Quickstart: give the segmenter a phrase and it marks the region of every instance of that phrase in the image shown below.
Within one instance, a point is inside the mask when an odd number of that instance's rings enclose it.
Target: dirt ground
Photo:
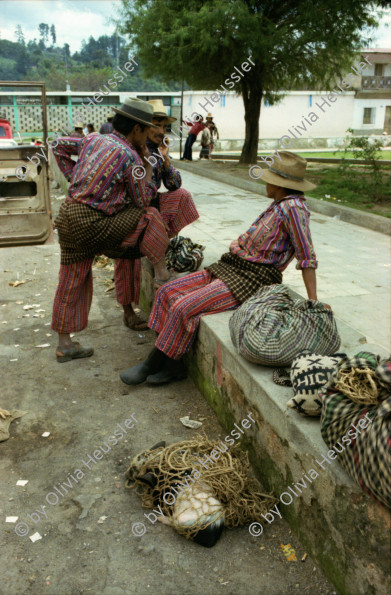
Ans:
[[[154,343],[153,332],[133,332],[123,325],[121,311],[109,286],[112,272],[106,268],[94,270],[94,297],[89,326],[80,336],[81,343],[94,345],[95,353],[92,358],[60,364],[55,359],[56,336],[50,329],[51,309],[59,265],[59,248],[56,242],[51,245],[0,249],[1,271],[2,386],[0,408],[27,410],[27,415],[11,423],[9,440],[0,443],[2,539],[0,545],[2,572],[1,595],[69,595],[89,593],[98,595],[167,594],[211,595],[217,593],[244,595],[248,593],[329,595],[335,591],[309,557],[301,561],[305,551],[283,519],[274,523],[258,538],[249,535],[248,527],[225,531],[215,547],[208,549],[188,541],[160,523],[151,524],[144,516],[139,498],[133,490],[126,490],[124,475],[133,455],[162,439],[170,443],[191,437],[195,431],[183,426],[179,420],[184,414],[202,422],[207,435],[213,439],[227,434],[218,424],[212,410],[189,379],[165,387],[127,386],[120,381],[119,372],[145,358]],[[116,445],[95,464],[88,458],[119,427],[127,431]],[[287,561],[280,545],[291,544],[299,561]],[[60,193],[51,191],[54,210],[58,210]],[[124,424],[132,414],[137,421],[132,429]],[[5,523],[7,516],[18,516],[17,523]],[[43,539],[33,542],[28,538],[38,532]],[[24,487],[15,485],[18,480],[29,480]],[[16,287],[8,285],[17,280],[25,282]],[[144,535],[136,536],[133,532],[146,530]]]

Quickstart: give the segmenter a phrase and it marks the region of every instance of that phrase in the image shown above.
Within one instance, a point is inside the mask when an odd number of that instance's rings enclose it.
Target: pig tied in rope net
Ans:
[[[260,484],[253,478],[249,477],[250,466],[247,453],[243,452],[237,444],[223,452],[217,448],[221,442],[211,441],[204,435],[199,434],[192,439],[176,443],[159,450],[159,452],[149,451],[143,453],[144,461],[138,469],[136,476],[132,465],[128,470],[126,487],[131,488],[135,486],[144,508],[153,508],[158,502],[165,517],[175,516],[174,497],[177,502],[185,497],[190,506],[194,506],[194,499],[203,488],[217,499],[222,505],[212,519],[206,520],[204,515],[194,526],[182,526],[174,521],[175,529],[190,540],[199,531],[206,528],[209,524],[224,515],[224,525],[229,528],[243,525],[259,519],[261,514],[265,513],[278,501],[273,495],[263,493]],[[139,479],[143,475],[152,472],[156,479],[156,485],[151,487]],[[213,450],[221,453],[217,461],[213,461],[210,455]],[[185,485],[185,492],[181,489]]]

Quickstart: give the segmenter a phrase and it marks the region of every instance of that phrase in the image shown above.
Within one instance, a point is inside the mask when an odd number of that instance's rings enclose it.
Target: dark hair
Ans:
[[[131,132],[136,125],[140,126],[142,133],[147,126],[147,125],[137,121],[131,119],[125,116],[119,114],[115,114],[112,123],[114,129],[118,132],[126,136]]]
[[[283,188],[287,195],[295,194],[294,195],[304,196],[304,192],[302,191],[296,190],[289,188]]]
[[[108,118],[107,116],[107,121],[110,122],[112,122],[113,118],[113,116],[109,116]]]
[[[93,133],[94,131],[94,125],[92,123],[88,123],[90,124],[87,124],[87,128],[91,128]]]

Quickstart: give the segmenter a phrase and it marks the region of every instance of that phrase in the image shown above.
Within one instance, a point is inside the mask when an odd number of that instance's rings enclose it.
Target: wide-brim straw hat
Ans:
[[[313,190],[317,186],[304,178],[306,172],[307,160],[298,155],[288,151],[281,151],[279,154],[281,161],[276,154],[273,164],[266,169],[262,169],[263,174],[260,178],[260,182],[269,183],[281,187],[302,191]]]
[[[114,112],[151,127],[155,127],[152,123],[153,112],[153,108],[148,102],[135,98],[130,97],[125,99],[124,103],[118,108],[113,108]]]
[[[167,112],[162,100],[160,99],[156,99],[158,100],[149,100],[148,103],[152,105],[153,109],[153,117],[159,117],[159,118],[163,117],[170,123],[177,121],[177,119],[170,116],[168,116]]]
[[[82,128],[84,127],[83,123],[79,121],[80,122],[75,122],[74,127],[74,129],[78,128]]]
[[[213,119],[213,115],[209,112],[206,117],[206,119],[211,118]]]

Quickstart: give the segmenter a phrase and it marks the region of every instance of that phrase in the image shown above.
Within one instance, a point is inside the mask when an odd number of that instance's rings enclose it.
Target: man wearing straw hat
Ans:
[[[162,182],[169,192],[158,193],[150,204],[158,208],[166,224],[169,237],[174,237],[179,231],[199,218],[199,215],[191,195],[187,190],[181,188],[182,182],[180,174],[171,164],[168,153],[170,147],[162,142],[165,137],[168,124],[173,123],[176,119],[168,115],[162,100],[148,100],[154,109],[152,122],[155,126],[148,130],[147,147],[151,155],[156,162],[153,166],[153,182],[158,190]],[[166,144],[168,140],[166,136]]]
[[[150,205],[158,209],[166,226],[167,233],[170,238],[175,236],[183,228],[198,219],[199,215],[190,192],[180,187],[182,183],[180,173],[171,164],[168,152],[168,145],[163,143],[168,125],[177,119],[168,115],[161,99],[147,101],[153,108],[152,126],[148,131],[145,154],[148,161],[153,166],[152,181],[156,189],[155,195],[151,201]],[[123,305],[125,312],[130,302],[136,302],[140,292],[141,272],[141,260],[117,259],[115,263],[115,278],[120,278],[122,282],[117,284],[117,301]],[[134,330],[142,330],[147,328],[147,323],[139,318],[124,316],[124,324]],[[163,193],[157,192],[163,182],[168,191]],[[161,285],[166,281],[155,278],[155,285]]]
[[[239,238],[231,243],[229,251],[221,257],[220,261],[207,267],[204,271],[193,273],[168,283],[158,290],[147,325],[158,333],[154,349],[143,363],[128,369],[121,374],[122,382],[132,385],[146,381],[150,384],[162,384],[187,377],[182,356],[189,350],[195,338],[201,316],[236,309],[262,286],[282,283],[282,273],[295,256],[297,260],[296,268],[301,271],[309,300],[317,300],[316,275],[317,261],[311,238],[309,223],[309,212],[303,191],[314,189],[314,185],[305,179],[307,160],[289,151],[280,151],[281,161],[263,172],[262,182],[266,182],[267,196],[273,200],[269,206]]]
[[[53,306],[52,329],[58,333],[59,341],[56,356],[59,363],[91,356],[94,350],[71,341],[70,334],[86,329],[92,298],[92,265],[95,255],[103,253],[112,258],[139,259],[143,254],[151,261],[157,278],[167,281],[170,277],[165,264],[165,254],[169,241],[164,221],[156,208],[149,206],[151,200],[156,194],[156,188],[152,181],[152,167],[145,159],[145,147],[148,131],[152,126],[153,109],[151,105],[138,99],[129,98],[118,108],[114,108],[116,114],[113,120],[114,133],[106,135],[89,135],[81,140],[74,137],[61,138],[52,150],[60,169],[69,182],[68,196],[62,205],[56,222],[61,250],[61,262],[58,285]],[[136,318],[130,303],[124,306],[124,318]],[[117,274],[115,278],[117,293],[121,294],[122,277]],[[71,159],[72,154],[79,156],[76,163]]]

